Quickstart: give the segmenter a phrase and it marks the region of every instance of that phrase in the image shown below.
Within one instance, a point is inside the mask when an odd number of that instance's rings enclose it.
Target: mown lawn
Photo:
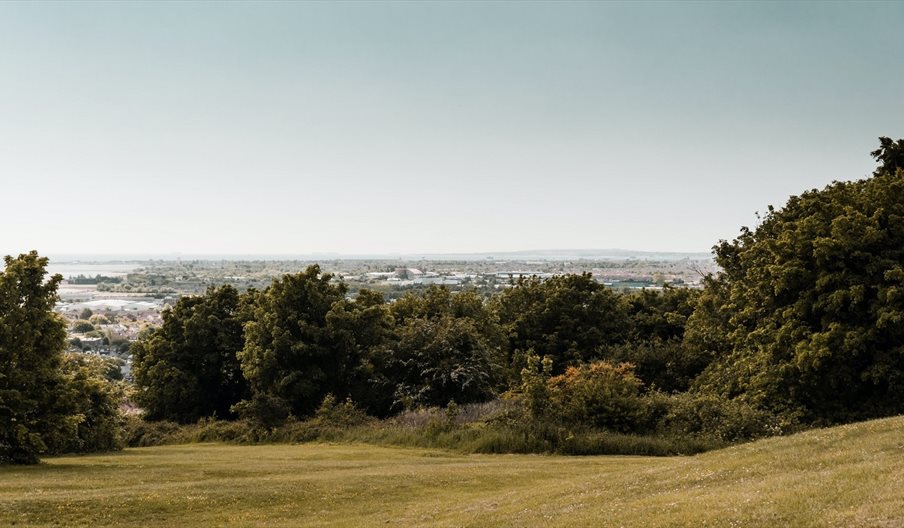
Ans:
[[[109,455],[53,458],[36,467],[0,467],[0,526],[346,526],[360,528],[379,526],[904,526],[904,418],[892,418],[771,439],[691,457],[572,457],[525,455],[462,455],[438,450],[321,444],[242,446],[203,444],[131,449]]]

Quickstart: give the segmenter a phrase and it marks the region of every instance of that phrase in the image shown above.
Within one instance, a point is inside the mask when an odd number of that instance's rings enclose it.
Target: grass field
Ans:
[[[245,446],[202,444],[132,449],[109,455],[53,458],[36,467],[0,467],[0,526],[349,526],[359,528],[382,526],[904,526],[904,418],[893,418],[775,438],[690,457],[571,457],[528,455],[461,455],[437,450],[318,444]]]

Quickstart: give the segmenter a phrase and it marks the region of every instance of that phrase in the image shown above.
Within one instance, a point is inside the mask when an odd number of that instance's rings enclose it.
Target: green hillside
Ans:
[[[703,526],[890,526],[904,523],[904,416],[814,431],[783,438],[774,438],[691,457],[574,457],[515,455],[460,455],[442,451],[350,445],[317,444],[244,446],[203,444],[133,449],[108,455],[58,457],[34,467],[0,467],[0,526],[379,526]]]

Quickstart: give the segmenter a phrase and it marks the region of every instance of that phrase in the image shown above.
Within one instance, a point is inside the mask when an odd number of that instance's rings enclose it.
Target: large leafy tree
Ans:
[[[73,434],[81,418],[70,413],[65,403],[66,390],[65,381],[60,369],[66,334],[64,323],[52,311],[56,298],[57,287],[63,277],[56,275],[45,281],[47,258],[41,257],[34,251],[17,257],[5,257],[5,271],[0,272],[0,463],[34,463],[49,446],[63,445],[66,438]]]
[[[496,319],[495,314],[482,297],[475,290],[468,290],[453,292],[444,286],[431,286],[419,294],[410,293],[399,299],[391,305],[391,313],[396,324],[402,326],[416,319],[436,319],[444,316],[448,316],[456,319],[469,319],[475,328],[492,347],[497,348],[502,342],[504,337]]]
[[[181,298],[173,308],[164,312],[162,328],[133,343],[134,373],[138,391],[135,397],[145,409],[149,419],[165,419],[183,422],[191,422],[207,416],[230,417],[230,407],[246,396],[247,387],[236,355],[243,347],[241,297],[234,287],[227,285],[217,288],[210,288],[204,295]]]
[[[387,361],[394,341],[394,322],[388,306],[380,293],[362,289],[354,300],[343,300],[336,302],[327,314],[326,321],[332,347],[337,360],[336,365],[335,382],[330,391],[338,398],[348,397],[372,414],[383,416],[390,412],[394,398],[394,386],[387,374]]]
[[[333,283],[331,274],[322,274],[319,266],[314,265],[299,273],[286,275],[276,280],[265,290],[255,294],[248,311],[250,321],[245,326],[245,344],[239,356],[243,373],[248,381],[254,398],[244,409],[271,409],[275,405],[284,406],[298,417],[311,413],[326,395],[342,385],[340,374],[345,368],[347,349],[344,354],[337,353],[337,344],[327,323],[327,317],[335,304],[344,301],[346,293],[345,284]]]
[[[782,209],[770,208],[756,230],[744,228],[736,239],[715,246],[716,260],[723,270],[711,280],[700,317],[693,316],[688,336],[701,345],[714,344],[720,336],[730,345],[698,380],[699,387],[734,397],[740,397],[772,410],[808,421],[829,422],[904,412],[904,175],[893,152],[901,145],[886,141],[874,155],[883,163],[872,178],[850,182],[836,182],[821,190],[813,190],[791,198]]]
[[[432,286],[420,295],[409,294],[392,304],[391,310],[396,326],[396,341],[383,363],[387,378],[391,379],[395,389],[395,409],[420,405],[445,405],[452,401],[463,403],[483,401],[491,397],[503,379],[502,335],[492,313],[479,295],[472,291],[454,293],[444,287]]]
[[[484,401],[492,398],[496,381],[492,362],[493,348],[472,319],[443,314],[436,317],[411,319],[398,329],[399,339],[388,362],[391,378],[396,381],[395,402],[402,407],[425,406],[443,406],[452,401],[459,403],[470,403]]]
[[[604,347],[625,342],[630,336],[630,321],[626,307],[616,294],[598,282],[589,273],[564,275],[542,280],[536,277],[519,279],[511,288],[494,297],[493,304],[506,338],[511,374],[514,378],[525,365],[525,359],[531,352],[541,357],[550,357],[553,361],[553,372],[559,375],[567,367],[603,357]],[[520,382],[513,378],[513,385]]]

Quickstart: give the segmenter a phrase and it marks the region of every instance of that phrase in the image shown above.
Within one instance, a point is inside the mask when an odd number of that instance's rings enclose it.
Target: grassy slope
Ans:
[[[459,455],[441,451],[356,445],[291,445],[237,446],[204,444],[135,449],[111,455],[55,458],[37,467],[0,468],[0,526],[62,525],[119,526],[386,526],[702,526],[904,526],[904,421],[903,417],[814,431],[786,438],[776,438],[691,457],[657,458],[635,457],[565,457],[518,455]]]

